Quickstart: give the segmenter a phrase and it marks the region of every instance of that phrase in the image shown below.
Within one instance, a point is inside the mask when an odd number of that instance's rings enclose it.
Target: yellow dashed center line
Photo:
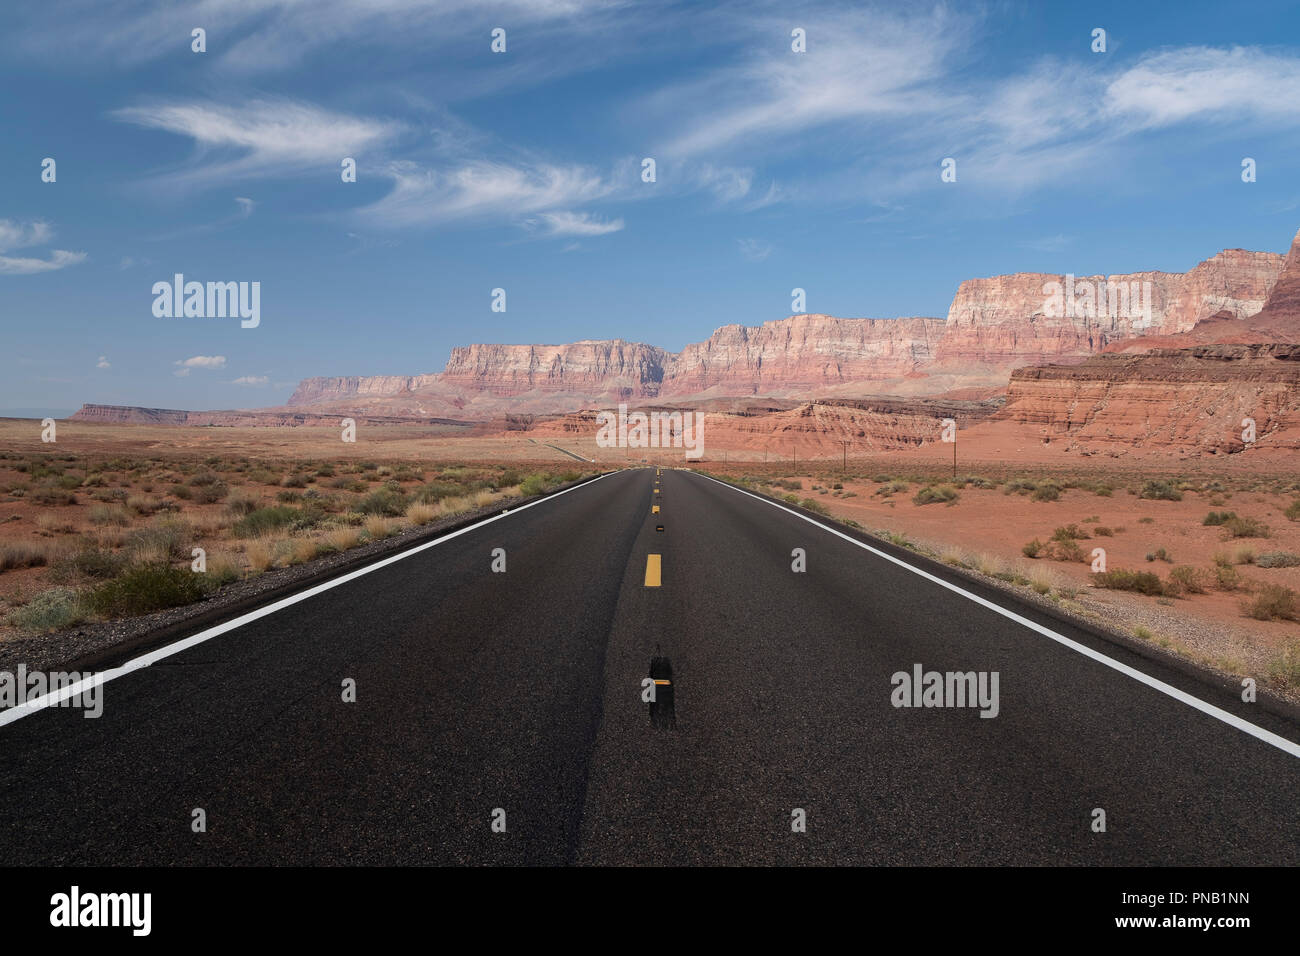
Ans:
[[[660,511],[660,505],[652,505],[652,514],[658,514]]]
[[[657,587],[661,586],[661,554],[649,554],[647,557],[647,562],[645,574],[644,586],[649,587]]]

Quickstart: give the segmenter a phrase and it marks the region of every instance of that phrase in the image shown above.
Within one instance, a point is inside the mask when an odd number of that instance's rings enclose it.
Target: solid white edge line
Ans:
[[[64,687],[0,712],[0,727],[78,695],[93,684],[103,684],[142,668],[302,601],[501,519],[587,486],[618,472],[608,472],[593,479],[498,514],[325,582],[143,655],[115,668],[100,672]]]
[[[1233,714],[1067,637],[896,557],[860,541],[853,537],[771,500],[698,472],[693,473],[734,491],[775,507],[807,522],[987,608],[1052,640],[1121,673],[1295,757],[1300,758],[1300,744],[1251,723]]]

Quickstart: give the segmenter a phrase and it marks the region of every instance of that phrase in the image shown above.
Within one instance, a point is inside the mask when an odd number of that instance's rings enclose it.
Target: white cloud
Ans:
[[[1107,85],[1105,92],[1105,108],[1110,114],[1131,118],[1146,126],[1162,126],[1195,118],[1239,120],[1249,118],[1270,121],[1300,122],[1300,59],[1253,48],[1186,47],[1148,55]]]
[[[267,385],[269,382],[269,376],[242,376],[231,381],[231,384],[254,387]]]
[[[0,255],[0,274],[17,275],[33,274],[58,270],[86,260],[86,253],[63,250],[51,250],[49,257],[45,259],[30,257],[12,257]],[[53,238],[53,230],[46,222],[38,221],[23,224],[9,220],[0,220],[0,253],[45,244]]]
[[[44,260],[33,258],[0,256],[0,274],[18,275],[39,273],[57,270],[83,262],[87,257],[86,253],[63,250],[52,250],[49,258]]]
[[[53,231],[47,223],[39,221],[24,224],[8,220],[0,220],[0,252],[46,244],[53,236]]]
[[[550,211],[563,217],[562,208],[596,200],[610,195],[614,190],[613,182],[590,168],[574,165],[531,164],[526,166],[478,159],[447,170],[426,169],[408,161],[392,162],[385,171],[395,184],[391,192],[362,211],[363,216],[383,225],[408,226],[492,216],[518,217]]]
[[[665,124],[674,132],[661,151],[670,156],[693,156],[754,142],[769,150],[774,144],[795,149],[812,145],[802,133],[833,122],[872,119],[900,120],[912,114],[935,112],[951,94],[937,89],[935,83],[947,74],[956,51],[967,43],[970,20],[938,7],[929,15],[900,17],[875,10],[851,10],[812,15],[799,21],[807,29],[808,51],[799,55],[789,49],[789,16],[759,17],[746,25],[751,52],[737,62],[726,64],[703,78],[672,86],[650,97],[647,106],[652,113],[679,121]]]
[[[235,197],[235,201],[239,205],[241,218],[246,218],[252,215],[256,204],[254,200],[244,197]]]
[[[162,130],[191,138],[199,149],[197,165],[164,178],[181,182],[201,182],[263,176],[322,166],[337,166],[343,158],[372,150],[396,137],[403,127],[394,121],[355,117],[287,98],[257,99],[235,106],[204,102],[171,102],[128,107],[112,112],[115,118],[148,128]],[[251,200],[237,198],[246,216],[252,209]]]
[[[112,367],[106,356],[100,355],[98,359],[96,367],[100,369],[107,369]]]
[[[178,377],[187,377],[191,370],[196,368],[207,369],[217,369],[224,368],[227,360],[225,356],[207,356],[200,355],[173,362],[178,367],[173,374]]]
[[[221,67],[254,73],[283,70],[310,56],[341,46],[350,51],[364,45],[377,45],[409,57],[411,50],[434,50],[481,24],[502,23],[512,30],[530,29],[532,36],[549,23],[590,34],[607,25],[607,17],[633,7],[624,0],[334,0],[199,0],[181,5],[159,4],[153,0],[46,0],[38,15],[21,16],[16,9],[7,27],[12,42],[30,56],[62,55],[78,61],[110,61],[115,69],[169,56],[178,49],[189,55],[190,30],[199,25],[209,30],[208,52],[202,55]],[[551,57],[562,62],[570,57]]]
[[[774,250],[774,246],[767,241],[751,238],[742,238],[737,240],[742,256],[751,262],[760,262],[768,258]]]
[[[548,237],[593,237],[620,231],[625,227],[623,218],[606,221],[601,220],[589,214],[566,211],[554,212],[542,213],[539,218],[545,229],[544,234]]]

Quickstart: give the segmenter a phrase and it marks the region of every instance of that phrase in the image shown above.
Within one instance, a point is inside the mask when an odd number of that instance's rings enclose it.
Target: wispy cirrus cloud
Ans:
[[[394,185],[390,193],[360,212],[365,219],[391,226],[414,226],[490,217],[525,218],[531,214],[550,213],[556,226],[581,224],[581,216],[565,209],[611,196],[617,187],[612,179],[587,166],[544,163],[514,164],[490,160],[476,160],[446,169],[427,168],[410,161],[391,162],[385,172]]]
[[[122,121],[187,137],[193,141],[197,151],[192,163],[163,177],[171,181],[186,184],[200,184],[287,173],[322,166],[338,166],[343,158],[374,149],[395,139],[405,127],[397,121],[359,117],[288,98],[267,98],[234,105],[200,101],[172,101],[126,107],[111,112],[113,117]],[[245,216],[251,211],[251,204],[245,206]],[[241,205],[252,202],[238,198]]]
[[[774,251],[773,244],[764,240],[752,238],[742,238],[737,240],[738,246],[743,257],[752,262],[760,262],[766,260]]]
[[[1143,127],[1153,127],[1199,119],[1236,122],[1254,120],[1300,124],[1300,57],[1267,51],[1256,47],[1217,48],[1198,46],[1161,51],[1145,56],[1106,85],[1103,109],[1105,115],[1120,117]]]
[[[616,55],[631,21],[654,26],[656,20],[629,0],[296,0],[210,0],[160,5],[154,0],[47,0],[38,11],[13,11],[0,47],[34,60],[57,55],[85,65],[111,64],[116,71],[177,54],[200,55],[226,75],[276,74],[300,67],[310,60],[324,60],[340,48],[386,51],[383,60],[449,66],[448,80],[460,82],[469,51],[488,48],[488,29],[499,24],[530,39],[567,43],[566,56],[535,56],[529,63],[496,62],[474,71],[479,86],[515,81],[527,82],[570,73]],[[202,55],[190,52],[190,32],[197,26],[208,31],[208,51]],[[580,44],[569,42],[577,34],[602,41]]]
[[[543,235],[547,237],[594,237],[620,231],[624,228],[624,219],[603,220],[591,214],[568,211],[544,212],[535,220],[528,220],[529,225],[537,224],[541,227]]]
[[[86,253],[55,249],[50,251],[48,258],[26,257],[13,257],[2,254],[11,251],[46,245],[54,237],[53,229],[44,221],[22,223],[9,220],[0,220],[0,274],[13,275],[27,275],[58,270],[82,262],[87,258]]]

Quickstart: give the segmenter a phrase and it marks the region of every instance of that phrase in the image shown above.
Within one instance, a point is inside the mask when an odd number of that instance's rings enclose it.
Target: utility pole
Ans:
[[[957,450],[956,433],[954,428],[953,443],[953,479],[956,480],[957,476]]]
[[[843,450],[843,458],[842,471],[847,471],[847,449],[849,442],[845,440],[840,440]]]

